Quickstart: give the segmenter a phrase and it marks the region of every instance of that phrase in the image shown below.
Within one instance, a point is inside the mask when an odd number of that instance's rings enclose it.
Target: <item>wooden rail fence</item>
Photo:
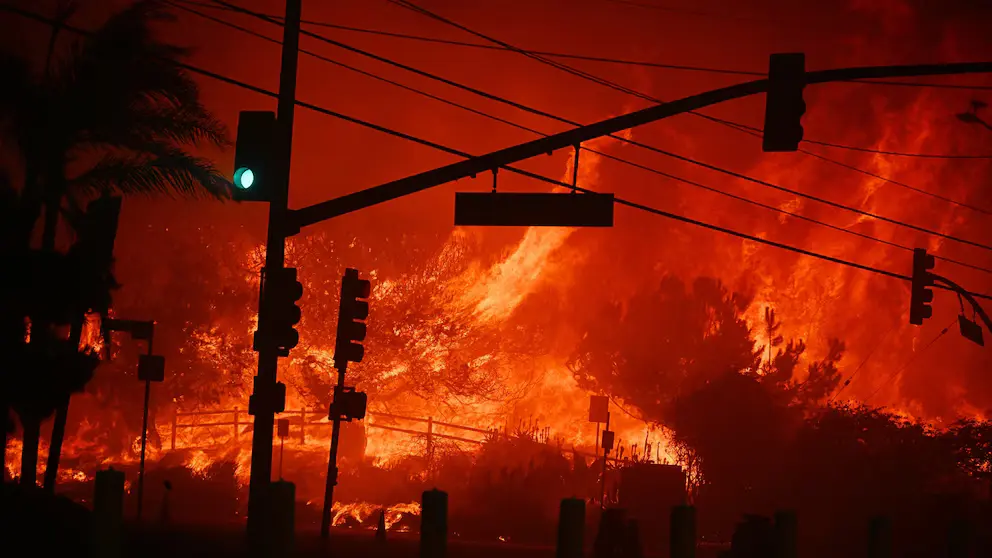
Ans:
[[[425,431],[399,427],[374,422],[366,422],[365,427],[398,432],[416,436],[426,436],[428,453],[433,449],[434,439],[443,439],[466,443],[481,445],[485,439],[477,439],[436,432],[437,427],[453,429],[469,433],[488,435],[498,431],[453,424],[435,420],[431,417],[424,418],[403,416],[379,412],[375,413],[370,412],[368,416],[426,424]],[[251,426],[252,423],[245,410],[235,408],[230,410],[205,411],[178,413],[174,413],[171,424],[171,436],[170,449],[176,450],[177,434],[180,429],[192,429],[214,427],[232,427],[235,442],[239,441],[243,427]],[[291,438],[297,439],[300,444],[306,444],[306,433],[311,427],[322,428],[331,426],[332,422],[322,419],[326,414],[313,410],[302,409],[285,411],[277,417],[290,419]],[[182,422],[181,419],[196,417],[214,417],[220,417],[206,422]],[[319,420],[307,420],[317,416]],[[292,436],[294,429],[299,431]]]
[[[403,416],[380,412],[369,412],[367,416],[422,424],[426,424],[425,430],[417,430],[410,428],[403,428],[371,421],[364,422],[367,428],[378,429],[426,437],[426,457],[432,458],[436,438],[478,445],[483,445],[485,436],[499,433],[499,428],[485,429],[454,424],[435,420],[431,417],[424,418]],[[249,427],[252,423],[246,410],[236,408],[227,410],[174,413],[171,423],[171,450],[176,450],[177,432],[181,429],[191,429],[213,427],[232,427],[235,442],[239,441],[242,431],[242,426]],[[285,411],[276,418],[290,418],[290,438],[295,438],[301,445],[306,443],[306,434],[309,427],[324,428],[332,426],[332,422],[324,420],[326,414],[315,410],[302,409]],[[438,427],[484,435],[479,439],[470,438],[437,432]],[[181,418],[202,417],[207,416],[221,416],[216,421],[185,423],[180,422]],[[600,460],[602,455],[595,455],[574,449],[560,448],[562,452]],[[628,462],[628,458],[609,457],[608,462],[619,463]],[[223,415],[228,415],[231,420],[224,420]],[[307,420],[313,417],[320,417],[316,420]],[[299,429],[294,436],[292,431]]]

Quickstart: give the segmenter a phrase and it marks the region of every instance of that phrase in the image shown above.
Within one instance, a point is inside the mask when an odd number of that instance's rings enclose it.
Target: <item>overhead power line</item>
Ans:
[[[564,65],[545,60],[535,54],[477,32],[431,12],[420,8],[409,2],[402,2],[395,0],[389,1],[460,29],[466,32],[493,42],[501,48],[524,54],[537,60],[577,76],[585,78],[620,91],[652,102],[663,103],[664,101]],[[854,166],[827,157],[817,153],[800,148],[801,153],[859,173],[889,182],[894,185],[987,215],[992,214],[989,210],[944,196],[932,193]],[[694,115],[749,134],[759,138],[763,136],[762,130],[738,123],[710,116],[694,111],[689,112]],[[858,151],[913,157],[936,158],[947,158],[945,156],[880,151],[861,148],[851,148]],[[844,148],[848,146],[814,140],[804,140],[810,143],[837,148]],[[992,156],[959,156],[963,158],[977,158],[986,159]]]
[[[771,188],[785,192],[840,209],[921,232],[992,251],[992,246],[950,235],[835,202],[816,196],[784,187],[734,171],[621,137],[614,134],[610,137],[695,165]],[[527,56],[571,74],[589,79],[612,88],[618,88],[624,92],[662,104],[665,102],[623,87],[565,65],[522,52]],[[390,2],[432,18],[498,44],[520,51],[514,46],[473,30],[434,13],[419,7],[407,0],[387,0]],[[749,127],[715,119],[699,113],[689,111],[705,118],[729,124],[733,127],[739,126],[751,129]],[[541,114],[576,126],[580,124],[543,112]],[[216,2],[227,4],[221,0],[214,0]]]
[[[730,14],[710,12],[683,8],[637,1],[633,0],[603,0],[615,4],[666,12],[715,19],[723,19],[743,22],[748,23],[767,23],[770,21],[756,18],[749,18]]]
[[[392,3],[451,26],[513,51],[517,52],[544,64],[549,65],[565,72],[641,99],[661,104],[665,101],[589,73],[546,58],[486,35],[422,7],[408,0],[386,0]],[[907,157],[935,159],[992,159],[992,155],[951,155],[925,154],[878,150],[823,141],[804,139],[804,142],[835,148],[878,154]],[[734,128],[745,128],[756,132],[761,136],[763,132],[752,127],[731,121],[720,119],[694,111],[688,113]]]
[[[704,228],[731,235],[746,240],[774,247],[826,261],[892,278],[908,281],[913,279],[909,276],[796,247],[672,213],[639,203],[615,197],[615,203]],[[416,143],[465,158],[473,158],[471,154],[411,135],[374,124],[315,105],[297,100],[296,105]],[[278,97],[277,93],[191,65],[170,60],[178,66],[192,72],[274,98]],[[588,194],[596,194],[597,192],[537,174],[509,167],[503,167],[508,170],[549,183]],[[51,26],[60,24],[52,19],[14,6],[0,5],[0,10],[20,15]],[[61,24],[62,29],[86,36],[92,36],[92,32],[80,29],[70,25]],[[983,300],[992,300],[992,295],[980,293],[968,293]],[[934,285],[944,290],[953,290],[945,285]]]
[[[860,238],[876,242],[906,251],[912,252],[914,248],[847,229],[771,205],[766,204],[647,166],[643,165],[584,146],[583,150],[663,177],[696,187],[733,199]],[[548,136],[546,133],[429,93],[348,65],[301,48],[301,52],[319,59],[431,99],[537,135]],[[230,22],[166,0],[170,4],[187,12],[275,44],[281,44],[281,41]],[[934,255],[937,259],[960,266],[992,274],[992,269],[986,268],[950,258]]]
[[[938,154],[916,153],[884,150],[867,148],[816,140],[803,140],[805,142],[831,148],[862,152],[867,153],[894,156],[913,158],[931,159],[952,160],[987,160],[992,159],[992,155],[969,155],[947,154]]]
[[[352,46],[316,33],[302,31],[303,34],[346,50],[427,78],[518,109],[575,126],[582,126],[579,123],[478,89]],[[613,134],[611,137],[619,141],[722,173],[804,197],[820,201],[820,199],[788,189],[713,165],[708,164]],[[214,3],[276,25],[281,25],[278,21],[258,12],[244,8],[223,0],[212,0]],[[753,134],[750,128],[744,125],[733,123],[698,113],[693,113],[699,116]],[[888,221],[892,220],[832,202],[823,202],[829,205],[834,205],[862,215]],[[939,236],[944,234],[924,229],[920,231]],[[908,225],[909,229],[921,230],[918,226]],[[900,221],[893,224],[904,225]]]
[[[953,324],[958,319],[955,318],[936,336],[923,348],[912,356],[903,366],[887,376],[879,385],[864,401],[868,402],[893,380],[897,378],[940,339],[948,333]]]
[[[767,76],[767,72],[655,62],[550,51],[531,50],[527,52],[553,58],[569,59],[618,65],[635,66],[677,71],[686,71],[730,75],[753,76]],[[301,22],[306,25],[356,33],[412,41],[475,49],[504,52],[514,52],[503,47],[495,45],[438,38],[420,35],[349,26],[322,21],[305,19]],[[992,91],[992,86],[910,82],[866,79],[862,80],[847,80],[842,82],[851,83],[926,88],[956,89],[980,91]],[[228,7],[205,1],[187,0],[174,0],[183,4],[224,11],[240,11]],[[282,22],[282,16],[276,14],[263,13],[266,17]]]

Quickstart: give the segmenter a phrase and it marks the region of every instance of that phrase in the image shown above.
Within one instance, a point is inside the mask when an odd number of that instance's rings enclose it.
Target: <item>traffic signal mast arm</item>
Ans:
[[[935,282],[942,283],[958,294],[966,299],[983,321],[988,331],[992,332],[992,321],[988,315],[972,294],[961,286],[942,276],[930,273]]]
[[[457,180],[473,176],[560,149],[570,148],[590,140],[726,101],[767,92],[770,84],[769,79],[761,79],[710,91],[651,107],[500,150],[404,178],[289,212],[287,219],[287,234],[296,234],[302,228],[339,216]],[[861,67],[805,72],[805,85],[852,80],[992,72],[992,62]]]

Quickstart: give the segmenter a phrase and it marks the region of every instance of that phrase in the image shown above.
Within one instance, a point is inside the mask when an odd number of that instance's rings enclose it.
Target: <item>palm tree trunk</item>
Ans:
[[[57,409],[53,427],[48,460],[46,466],[44,488],[53,492],[57,475],[68,410],[69,397],[67,393]],[[53,195],[45,202],[45,218],[42,243],[42,249],[46,251],[55,251],[55,247],[58,219],[58,213],[61,202],[61,196]],[[33,460],[37,463],[37,451],[40,435],[40,426],[31,433],[35,438],[32,442],[34,449]],[[47,327],[39,329],[39,334],[50,335]],[[24,448],[28,446],[28,431],[25,427],[25,433]],[[75,333],[75,323],[73,329]]]
[[[42,249],[46,251],[54,251],[55,249],[59,211],[61,203],[61,196],[54,197],[47,201],[45,207],[45,219],[42,243]]]
[[[23,429],[23,440],[20,484],[23,486],[35,487],[37,480],[37,470],[41,420],[33,416],[22,417],[21,421]]]
[[[50,446],[45,472],[44,481],[44,489],[49,492],[54,493],[62,448],[65,434],[70,395],[66,393],[56,412],[53,424]]]
[[[49,492],[54,493],[66,428],[67,418],[71,394],[67,392],[63,396],[55,415],[44,479],[44,489]],[[78,346],[82,331],[83,321],[78,319],[72,326],[70,341],[74,347]]]

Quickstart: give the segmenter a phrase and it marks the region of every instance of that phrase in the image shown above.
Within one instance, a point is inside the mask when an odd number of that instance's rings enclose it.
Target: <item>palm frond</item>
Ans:
[[[70,181],[70,190],[83,194],[114,192],[126,195],[137,194],[154,194],[198,196],[206,196],[220,199],[229,197],[232,185],[215,167],[211,161],[191,155],[175,148],[161,149],[155,156],[119,154],[109,155],[87,171]]]
[[[0,135],[22,150],[34,143],[33,138],[38,136],[37,118],[46,113],[47,99],[40,86],[38,78],[32,71],[27,61],[7,53],[0,52],[0,76],[3,76],[3,84],[0,88]]]
[[[127,124],[132,111],[139,107],[169,106],[174,107],[199,107],[199,90],[195,81],[174,62],[189,53],[186,49],[155,39],[150,23],[160,20],[171,20],[172,16],[158,2],[140,1],[112,17],[91,37],[77,44],[57,72],[59,89],[64,101],[61,118],[68,130],[96,129],[102,125],[122,126]]]
[[[108,147],[112,149],[127,149],[135,151],[145,151],[144,146],[155,144],[175,144],[198,145],[205,143],[210,143],[218,147],[226,147],[231,144],[226,126],[214,117],[200,103],[178,107],[166,106],[142,107],[133,107],[124,118],[104,121],[93,128],[80,130],[76,141],[89,147]]]

